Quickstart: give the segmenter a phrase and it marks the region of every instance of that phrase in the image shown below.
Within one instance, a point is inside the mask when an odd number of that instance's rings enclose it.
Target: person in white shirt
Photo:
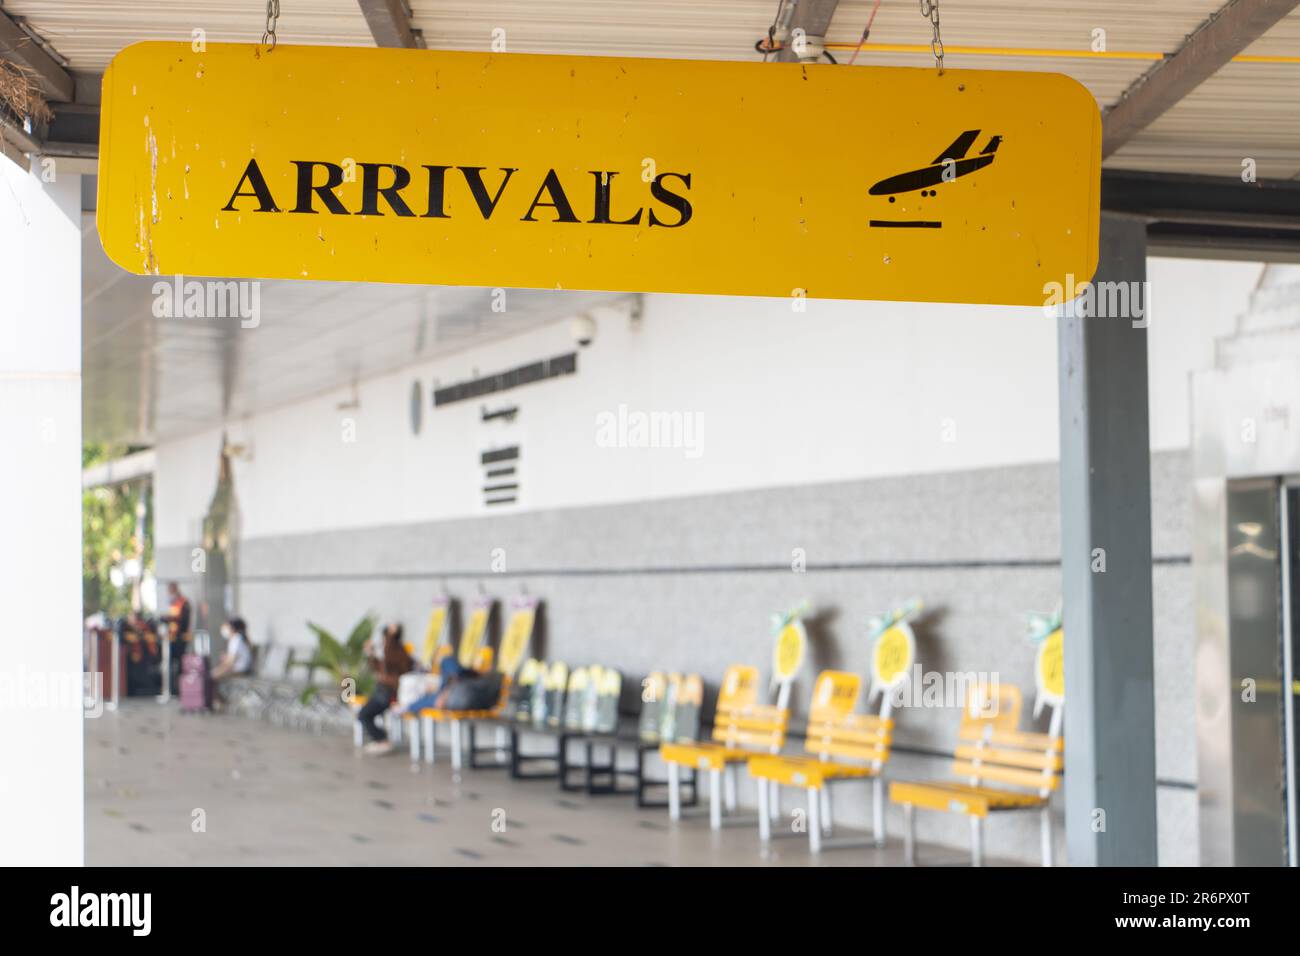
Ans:
[[[243,619],[237,617],[229,620],[221,629],[226,642],[224,656],[213,670],[212,675],[216,700],[224,703],[221,687],[223,681],[228,678],[251,673],[253,664],[253,654],[252,647],[247,635],[247,625]]]

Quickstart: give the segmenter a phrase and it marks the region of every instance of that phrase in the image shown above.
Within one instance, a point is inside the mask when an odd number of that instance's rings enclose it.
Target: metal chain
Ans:
[[[280,0],[267,0],[266,9],[266,24],[262,38],[262,44],[268,48],[268,52],[275,49],[277,40],[276,31],[276,23],[280,14]]]
[[[920,11],[922,16],[931,22],[933,33],[931,47],[939,73],[943,73],[944,48],[941,36],[939,5],[939,0],[920,0]]]

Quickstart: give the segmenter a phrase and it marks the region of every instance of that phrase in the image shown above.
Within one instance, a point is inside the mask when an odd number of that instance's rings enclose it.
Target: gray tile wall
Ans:
[[[307,619],[344,632],[367,610],[403,621],[410,636],[422,635],[429,600],[444,582],[452,594],[469,599],[480,585],[502,598],[523,587],[546,601],[541,650],[549,657],[615,664],[633,679],[657,667],[697,671],[714,681],[730,662],[754,662],[768,672],[771,614],[806,598],[815,610],[809,625],[812,653],[792,696],[798,710],[818,669],[833,666],[867,672],[866,620],[914,595],[926,601],[926,613],[916,625],[919,663],[928,671],[987,671],[1023,687],[1027,712],[1033,699],[1032,644],[1026,636],[1024,611],[1050,611],[1059,598],[1058,469],[1049,464],[750,491],[586,508],[487,516],[429,524],[332,531],[243,541],[238,599],[257,640],[308,644]],[[1188,455],[1166,452],[1153,458],[1158,776],[1161,780],[1159,846],[1163,864],[1196,863],[1195,750],[1192,707],[1193,663]],[[901,712],[893,776],[943,777],[948,760],[926,753],[951,753],[959,714],[956,709],[913,707]],[[1022,815],[992,820],[986,841],[990,855],[1037,859],[1037,819]],[[920,839],[965,846],[965,821],[922,813]],[[850,825],[868,820],[866,787],[847,783],[837,799],[837,818]],[[159,575],[189,579],[189,549],[175,548],[158,554]],[[505,574],[491,573],[492,553],[504,548]],[[806,573],[790,570],[796,547],[806,554]],[[890,832],[900,833],[901,815],[889,813]]]

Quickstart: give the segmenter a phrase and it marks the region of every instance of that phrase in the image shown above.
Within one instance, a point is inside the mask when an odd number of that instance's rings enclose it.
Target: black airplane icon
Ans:
[[[982,152],[972,158],[966,155],[974,144],[981,131],[976,129],[962,132],[949,147],[939,154],[929,165],[882,179],[870,188],[869,195],[888,195],[890,203],[895,203],[895,194],[920,190],[923,197],[937,195],[933,187],[977,171],[991,164],[1002,141],[1001,135],[992,135]],[[891,228],[940,228],[943,222],[936,220],[899,220],[871,219],[870,227]]]
[[[870,188],[870,195],[890,195],[923,189],[970,174],[991,164],[1003,137],[993,134],[980,154],[972,157],[965,156],[980,133],[979,129],[963,131],[930,165],[882,179]]]

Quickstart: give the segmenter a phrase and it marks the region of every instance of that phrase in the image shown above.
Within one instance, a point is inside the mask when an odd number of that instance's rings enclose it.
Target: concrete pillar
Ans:
[[[1145,226],[1138,220],[1102,216],[1099,264],[1091,295],[1065,306],[1059,324],[1062,562],[1065,650],[1065,806],[1068,862],[1073,865],[1154,865],[1156,861],[1156,798],[1154,726],[1151,508],[1145,274]]]
[[[14,865],[80,865],[84,860],[81,541],[81,177],[35,160],[29,172],[0,157],[0,603],[5,621],[0,633],[0,857]]]

